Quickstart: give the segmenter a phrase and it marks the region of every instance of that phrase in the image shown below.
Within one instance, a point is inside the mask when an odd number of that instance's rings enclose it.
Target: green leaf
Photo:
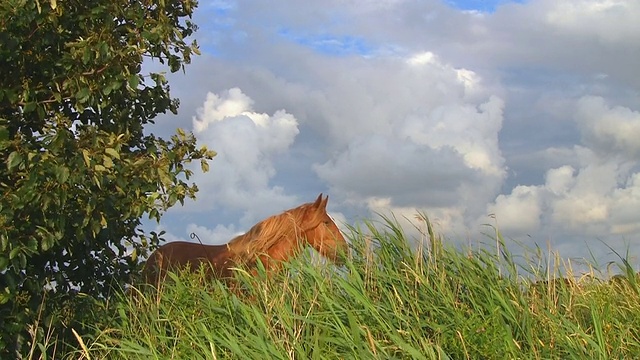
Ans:
[[[207,172],[209,171],[209,165],[207,160],[205,159],[201,159],[201,167],[202,171],[206,173]]]
[[[36,252],[38,248],[38,240],[34,237],[30,237],[26,244],[26,249],[33,251],[31,252]],[[45,228],[42,228],[44,229],[47,234],[48,232],[49,231]]]
[[[102,42],[100,46],[100,55],[103,59],[108,57],[109,53],[109,46],[107,42]]]
[[[122,81],[120,77],[118,77],[118,78],[111,81],[107,86],[103,88],[103,92],[105,95],[109,95],[112,92],[119,89],[122,85]]]
[[[37,106],[36,110],[38,117],[39,120],[43,120],[45,118],[46,114],[44,106],[40,105],[41,106]]]
[[[7,237],[5,236],[1,236],[0,239],[0,252],[5,252],[8,247],[9,241]]]
[[[177,202],[178,198],[177,194],[174,192],[170,192],[168,200],[169,206],[172,206]]]
[[[19,252],[20,253],[22,250],[22,248],[20,247],[16,247],[12,249],[9,254],[9,258],[10,260],[15,258]]]
[[[88,64],[91,59],[91,48],[89,47],[85,47],[84,50],[82,60],[83,64]]]
[[[160,219],[160,214],[156,208],[154,208],[150,210],[149,215],[149,219],[155,219],[157,221],[161,220]]]
[[[17,102],[19,96],[18,96],[17,92],[10,89],[6,89],[4,90],[5,96],[9,101],[10,103],[14,103]]]
[[[172,182],[171,178],[170,178],[167,170],[163,168],[159,168],[158,171],[158,175],[162,184],[166,186],[169,186],[173,183]]]
[[[42,233],[40,244],[42,251],[47,251],[51,248],[52,248],[54,243],[54,239],[53,235],[44,229]]]
[[[31,111],[35,110],[37,102],[27,102],[24,106],[23,111],[26,113],[33,112]]]
[[[206,158],[211,159],[217,156],[217,152],[213,150],[206,150],[206,147],[205,149],[206,151],[205,156]]]
[[[0,292],[0,305],[6,304],[12,297],[10,293],[8,288],[5,288],[5,291]]]
[[[94,175],[93,177],[93,181],[96,186],[100,189],[101,189],[101,183],[98,177]]]
[[[83,148],[82,152],[85,163],[88,168],[89,166],[90,168],[91,164],[90,158],[88,150],[84,149]]]
[[[22,157],[20,153],[16,151],[12,151],[9,155],[7,159],[7,170],[11,170],[21,164],[22,160]]]
[[[104,168],[109,169],[113,168],[114,164],[110,157],[106,156],[103,157],[103,162]]]
[[[27,261],[26,256],[24,253],[25,252],[20,252],[17,254],[18,264],[19,268],[25,268],[26,266]]]
[[[137,74],[133,74],[129,77],[128,82],[128,83],[131,89],[137,89],[137,88],[139,84],[139,77]]]
[[[0,272],[5,271],[9,264],[9,260],[7,257],[0,255]]]
[[[118,159],[120,159],[120,155],[115,149],[111,148],[106,148],[104,152],[113,158]]]
[[[58,183],[65,183],[67,180],[69,176],[69,170],[67,167],[63,166],[57,166],[55,172]]]
[[[90,89],[87,87],[83,87],[76,93],[75,97],[77,98],[78,102],[82,103],[87,101],[89,97],[90,93]]]

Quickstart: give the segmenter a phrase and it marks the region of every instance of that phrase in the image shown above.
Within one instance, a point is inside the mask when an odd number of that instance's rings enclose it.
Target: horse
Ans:
[[[304,204],[268,218],[256,224],[245,233],[234,238],[224,245],[207,245],[182,241],[171,242],[161,246],[151,253],[144,267],[142,275],[145,283],[158,285],[168,270],[179,270],[187,268],[194,273],[203,265],[208,276],[221,279],[230,279],[233,275],[233,268],[243,265],[253,268],[254,275],[257,268],[257,262],[261,261],[266,271],[270,272],[278,269],[284,261],[296,256],[308,245],[328,259],[339,265],[343,263],[343,256],[348,253],[349,246],[338,228],[326,211],[328,199],[321,193],[314,202]]]

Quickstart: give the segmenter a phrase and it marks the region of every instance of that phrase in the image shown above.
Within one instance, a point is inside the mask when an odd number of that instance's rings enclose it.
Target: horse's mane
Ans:
[[[227,245],[230,251],[236,255],[236,261],[244,262],[255,260],[256,256],[266,253],[269,248],[285,238],[292,237],[298,238],[302,236],[305,231],[314,226],[302,227],[305,213],[309,208],[313,206],[313,203],[307,203],[277,215],[272,216],[256,224],[246,233],[233,238]],[[317,222],[316,215],[308,223],[314,224]]]

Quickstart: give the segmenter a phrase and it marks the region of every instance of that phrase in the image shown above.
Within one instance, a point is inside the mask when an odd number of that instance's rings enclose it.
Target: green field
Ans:
[[[135,287],[95,312],[107,314],[92,334],[77,334],[76,350],[61,357],[102,359],[497,359],[631,359],[640,355],[640,291],[632,266],[624,259],[620,259],[621,276],[612,281],[604,281],[594,274],[569,274],[557,258],[544,262],[517,260],[503,248],[499,234],[491,245],[462,249],[447,245],[430,231],[426,231],[422,239],[408,239],[392,220],[351,233],[352,259],[342,268],[324,264],[307,253],[289,264],[288,270],[267,279],[252,279],[239,270],[237,285],[231,290],[222,283],[208,281],[198,274],[175,275],[157,291]]]

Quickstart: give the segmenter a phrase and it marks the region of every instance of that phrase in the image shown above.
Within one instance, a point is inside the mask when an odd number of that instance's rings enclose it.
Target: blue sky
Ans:
[[[323,54],[334,56],[345,56],[352,55],[371,56],[375,50],[375,46],[368,43],[364,37],[357,37],[349,35],[323,34],[309,34],[297,33],[293,30],[283,28],[279,31],[279,35],[286,39],[306,47],[309,47]]]
[[[515,1],[502,0],[498,1],[488,0],[490,1],[480,0],[447,0],[446,3],[451,6],[458,9],[463,10],[473,10],[490,13],[494,12],[498,6],[509,3],[523,3],[523,0]]]
[[[201,190],[196,201],[168,211],[160,226],[168,231],[168,239],[188,239],[189,232],[197,232],[203,241],[221,244],[265,217],[314,199],[321,192],[329,194],[329,211],[339,222],[351,225],[380,213],[393,213],[400,219],[412,219],[418,210],[427,214],[449,241],[461,244],[483,241],[487,222],[498,226],[505,236],[529,246],[550,246],[566,257],[585,257],[591,252],[606,260],[613,255],[604,242],[623,252],[629,245],[631,256],[637,256],[640,227],[640,117],[640,76],[632,59],[640,58],[639,2],[592,0],[533,0],[518,2],[399,0],[381,1],[267,2],[251,1],[201,3],[194,20],[201,27],[196,37],[204,52],[183,73],[169,76],[173,95],[181,99],[180,115],[161,118],[152,130],[167,135],[179,127],[193,131],[200,142],[219,152],[208,173],[193,177]]]

